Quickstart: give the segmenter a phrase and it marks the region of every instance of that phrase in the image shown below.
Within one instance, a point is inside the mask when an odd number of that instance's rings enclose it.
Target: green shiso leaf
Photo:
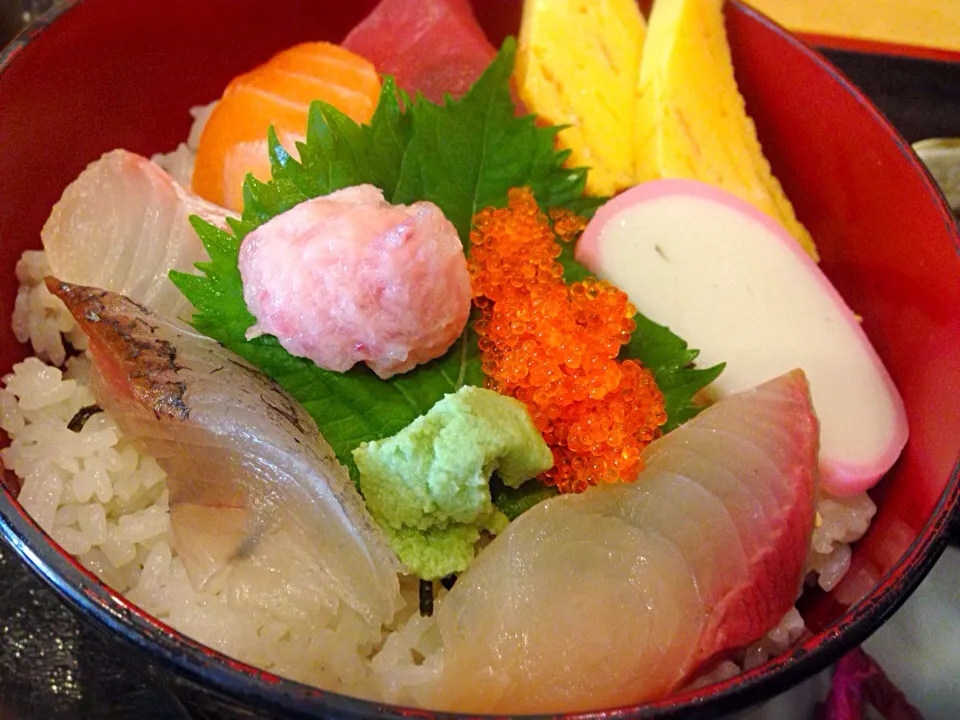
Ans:
[[[635,358],[652,371],[658,386],[664,396],[667,420],[662,428],[666,433],[697,415],[702,407],[695,402],[695,395],[716,379],[724,369],[725,364],[721,363],[708,368],[697,368],[693,364],[700,351],[688,347],[687,343],[664,326],[658,324],[639,313],[634,317],[637,326],[628,344],[621,350],[621,358]]]
[[[585,168],[569,169],[562,166],[569,153],[554,149],[558,127],[536,127],[533,115],[517,117],[509,88],[516,48],[514,39],[508,38],[492,64],[464,97],[441,106],[418,99],[412,110],[415,130],[403,163],[393,202],[406,203],[426,198],[439,206],[457,229],[462,239],[468,241],[472,216],[485,207],[506,205],[508,192],[513,187],[530,186],[541,207],[568,207],[579,210],[584,206]]]
[[[525,512],[541,502],[556,496],[560,493],[555,488],[535,481],[530,481],[517,488],[506,486],[495,474],[490,483],[492,503],[512,521]]]
[[[305,142],[298,144],[299,161],[280,144],[272,128],[267,136],[273,179],[264,183],[249,175],[244,183],[244,211],[227,232],[195,217],[191,219],[211,259],[196,266],[203,275],[172,272],[171,279],[196,308],[192,323],[197,330],[223,344],[278,381],[311,414],[338,457],[357,479],[352,452],[360,443],[394,435],[428,410],[441,398],[465,385],[482,385],[484,380],[471,320],[464,334],[443,357],[383,382],[363,365],[341,374],[324,370],[309,360],[290,355],[273,336],[246,339],[246,330],[256,321],[245,306],[237,263],[241,241],[251,231],[301,202],[365,182],[379,187],[390,202],[404,204],[426,199],[436,204],[454,225],[467,248],[472,215],[486,206],[505,206],[510,188],[530,185],[543,208],[565,207],[588,216],[606,199],[583,195],[587,170],[563,168],[568,152],[554,148],[558,127],[537,127],[532,116],[516,117],[509,84],[517,47],[509,37],[485,73],[463,97],[440,105],[399,92],[391,78],[385,77],[378,106],[369,124],[361,126],[330,105],[317,101],[311,105]],[[697,353],[666,328],[637,315],[638,329],[621,356],[636,358],[652,370],[665,396],[669,429],[697,414],[692,396],[717,376],[723,366],[700,370],[691,366]],[[520,488],[493,494],[496,503],[511,519],[557,491],[529,482]],[[560,259],[568,282],[580,281],[590,273],[573,259],[573,247],[566,243]]]
[[[578,209],[591,203],[582,198],[587,171],[563,169],[564,154],[554,149],[555,128],[537,128],[532,117],[516,118],[508,81],[514,64],[515,42],[509,38],[486,72],[461,99],[438,105],[398,92],[392,78],[385,78],[377,110],[368,125],[359,125],[332,106],[318,101],[311,105],[305,141],[298,145],[299,161],[281,146],[272,129],[268,138],[273,179],[265,183],[248,176],[244,186],[242,219],[230,223],[232,232],[226,232],[197,218],[191,219],[210,256],[210,262],[199,264],[200,276],[174,272],[170,277],[194,306],[193,326],[251,362],[278,382],[308,410],[339,458],[357,479],[351,451],[362,442],[387,437],[400,431],[445,395],[465,385],[484,384],[472,323],[444,357],[384,382],[360,365],[345,373],[328,372],[308,360],[292,356],[270,335],[247,340],[245,332],[255,321],[245,306],[237,260],[241,241],[249,232],[303,201],[366,182],[379,187],[389,201],[399,204],[428,199],[439,206],[467,244],[471,218],[481,207],[506,204],[509,188],[530,184],[544,207],[567,206]]]

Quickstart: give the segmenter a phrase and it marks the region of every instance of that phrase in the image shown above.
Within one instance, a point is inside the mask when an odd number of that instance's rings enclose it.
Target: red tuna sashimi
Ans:
[[[428,706],[465,712],[528,713],[592,710],[657,699],[686,684],[714,660],[760,638],[780,621],[797,599],[814,516],[819,429],[803,372],[797,370],[754,389],[725,399],[647,448],[645,469],[634,485],[607,485],[545,501],[520,517],[489,545],[457,583],[439,609],[442,678],[434,684]]]
[[[364,57],[373,63],[379,73],[393,75],[398,86],[411,94],[418,91],[431,101],[442,102],[447,93],[456,98],[464,94],[479,77],[497,53],[480,27],[467,0],[382,0],[376,8],[350,32],[342,43],[343,47]]]

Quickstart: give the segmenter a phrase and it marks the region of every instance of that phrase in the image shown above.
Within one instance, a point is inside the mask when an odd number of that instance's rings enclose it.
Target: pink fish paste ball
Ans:
[[[257,321],[247,332],[248,338],[271,333],[290,354],[308,358],[323,368],[342,373],[362,361],[384,380],[444,354],[463,331],[471,306],[470,280],[462,247],[455,228],[432,202],[418,202],[408,206],[386,203],[380,190],[370,184],[341,190],[300,204],[256,229],[243,240],[238,257],[245,302]]]

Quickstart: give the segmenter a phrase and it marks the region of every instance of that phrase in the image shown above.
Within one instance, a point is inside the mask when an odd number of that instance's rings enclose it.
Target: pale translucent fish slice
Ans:
[[[222,346],[117,294],[47,279],[47,287],[63,300],[90,339],[93,360],[92,385],[99,403],[113,415],[126,436],[131,437],[167,471],[172,519],[181,520],[174,529],[178,550],[192,578],[200,585],[213,578],[232,554],[255,557],[263,539],[281,532],[303,551],[294,569],[303,584],[314,584],[316,597],[334,594],[374,624],[391,618],[399,595],[396,558],[344,469],[304,409],[270,379]],[[237,517],[226,518],[215,510],[243,509],[249,516],[242,542],[238,543]],[[209,554],[190,551],[189,543],[210,543],[212,534],[221,536]]]
[[[181,502],[170,507],[170,521],[174,544],[194,586],[203,587],[215,580],[219,572],[225,569],[230,561],[238,556],[249,533],[248,529],[251,525],[250,511],[242,507],[222,507]]]
[[[692,573],[701,598],[708,604],[721,597],[731,582],[745,582],[747,578],[747,559],[737,525],[722,500],[700,484],[683,475],[672,473],[659,473],[649,477],[638,488],[622,485],[604,487],[605,492],[591,493],[590,501],[595,509],[601,506],[638,528],[655,529],[679,549]],[[716,546],[726,550],[721,554],[716,553]],[[704,537],[712,538],[710,544],[703,543]]]
[[[190,215],[198,215],[223,228],[226,222],[226,211],[197,197],[177,184],[164,170],[146,158],[123,150],[114,150],[92,163],[68,186],[45,224],[41,234],[45,252],[53,274],[64,281],[107,289],[149,306],[162,315],[173,317],[189,317],[192,307],[168,278],[169,270],[195,272],[194,263],[209,260],[201,242],[189,221]]]
[[[764,482],[765,478],[775,476],[779,467],[770,456],[765,446],[757,444],[751,441],[749,434],[743,434],[736,428],[729,430],[722,430],[717,428],[697,426],[691,428],[687,439],[691,444],[695,443],[705,457],[722,459],[722,465],[730,469],[735,475],[739,475],[736,468],[748,464],[755,469],[756,480],[750,484],[757,488],[766,487],[774,497],[776,508],[781,507],[788,494],[788,490],[781,485]],[[720,454],[721,450],[726,450],[724,454]],[[751,478],[743,478],[749,482]]]
[[[758,489],[738,478],[730,471],[717,464],[709,475],[698,474],[698,480],[701,485],[721,500],[733,519],[739,531],[743,546],[755,546],[763,542],[772,529],[771,519],[776,509],[771,493],[761,494]],[[668,446],[658,447],[656,452],[646,458],[646,473],[671,472],[689,477],[691,473],[697,473],[697,469],[702,466],[703,459],[699,453],[677,442]],[[770,498],[769,506],[765,507],[763,499]]]
[[[555,498],[532,508],[495,539],[457,581],[438,612],[443,673],[428,704],[444,710],[492,713],[558,712],[603,709],[661,697],[692,679],[701,668],[758,639],[778,623],[797,598],[812,526],[817,467],[818,427],[803,372],[795,371],[755,389],[722,401],[645,450],[646,468],[633,485],[595,487],[580,495]]]
[[[617,517],[583,511],[574,497],[564,497],[548,503],[541,516],[514,521],[499,548],[490,545],[459,580],[439,611],[438,623],[444,640],[444,671],[429,705],[445,709],[510,713],[574,711],[630,701],[637,677],[656,692],[667,693],[678,681],[685,661],[699,633],[697,618],[704,614],[691,573],[677,547],[655,532],[634,527]]]

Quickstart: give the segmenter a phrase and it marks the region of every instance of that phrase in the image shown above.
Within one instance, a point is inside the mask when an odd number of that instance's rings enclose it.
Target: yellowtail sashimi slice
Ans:
[[[217,343],[165,319],[125,297],[99,289],[73,285],[47,277],[47,288],[65,302],[89,340],[93,360],[92,385],[98,402],[113,415],[124,433],[155,458],[168,474],[173,541],[195,587],[201,589],[216,580],[231,559],[257,559],[261,552],[284,558],[288,580],[315,598],[337,597],[375,625],[392,618],[399,598],[398,562],[349,477],[305,410],[273,381]]]
[[[634,484],[593,487],[580,495],[565,495],[539,504],[512,523],[461,576],[439,610],[438,623],[442,639],[441,676],[427,704],[446,710],[492,713],[530,713],[593,710],[659,698],[685,684],[717,660],[758,639],[777,624],[798,598],[813,520],[817,477],[818,426],[804,373],[795,370],[752,390],[727,398],[648,447],[644,453],[646,467]]]
[[[66,189],[44,226],[42,233],[44,249],[53,274],[64,281],[102,288],[125,295],[168,317],[189,317],[192,307],[168,278],[171,269],[194,273],[194,264],[209,259],[188,218],[194,214],[224,228],[228,211],[203,200],[179,185],[161,168],[146,158],[123,150],[113,150],[89,165]]]

